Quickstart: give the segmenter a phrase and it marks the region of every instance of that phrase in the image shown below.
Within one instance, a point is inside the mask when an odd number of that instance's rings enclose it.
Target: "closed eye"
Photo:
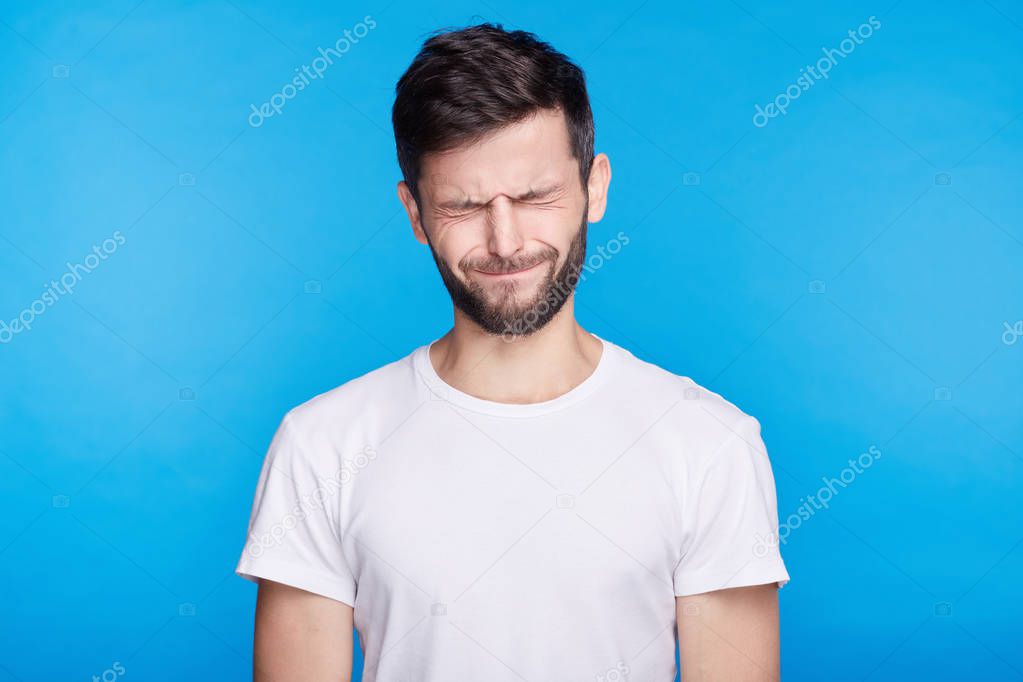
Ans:
[[[555,200],[537,201],[520,202],[530,206],[541,207],[556,207],[560,204],[558,200],[554,199]]]
[[[457,209],[438,209],[438,213],[443,217],[449,219],[458,219],[467,217],[477,212],[484,207],[480,206],[481,207]]]

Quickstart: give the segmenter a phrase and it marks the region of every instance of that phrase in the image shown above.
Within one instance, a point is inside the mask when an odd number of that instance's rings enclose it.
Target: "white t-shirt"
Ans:
[[[778,547],[775,483],[757,421],[714,392],[638,358],[624,348],[594,335],[604,346],[595,372],[573,389],[549,401],[529,404],[498,403],[474,397],[445,383],[431,366],[427,346],[316,397],[288,411],[273,438],[257,484],[246,544],[235,572],[248,579],[266,578],[354,605],[354,622],[365,657],[365,682],[542,682],[634,680],[668,682],[675,677],[675,597],[731,587],[789,581]]]

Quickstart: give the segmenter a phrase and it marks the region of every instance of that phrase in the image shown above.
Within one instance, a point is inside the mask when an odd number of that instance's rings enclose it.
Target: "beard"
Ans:
[[[465,277],[465,281],[457,277],[452,269],[438,254],[428,236],[427,241],[436,264],[454,305],[488,334],[505,336],[506,340],[530,335],[542,328],[560,311],[578,283],[586,252],[588,198],[582,214],[581,224],[571,242],[565,263],[554,273],[559,253],[552,246],[528,258],[509,261],[491,259],[483,262],[460,262],[458,267]],[[547,261],[546,273],[536,287],[536,294],[528,299],[523,299],[522,284],[516,281],[498,282],[486,288],[470,277],[473,267],[492,272],[512,272]]]

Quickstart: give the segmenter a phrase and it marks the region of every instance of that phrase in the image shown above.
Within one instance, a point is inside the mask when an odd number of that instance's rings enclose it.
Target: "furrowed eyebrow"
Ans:
[[[529,201],[546,198],[555,195],[563,189],[562,184],[554,184],[542,188],[534,189],[512,198],[517,201]],[[455,200],[438,203],[437,208],[444,210],[454,210],[452,211],[475,209],[484,206],[485,204],[465,199],[467,200]]]

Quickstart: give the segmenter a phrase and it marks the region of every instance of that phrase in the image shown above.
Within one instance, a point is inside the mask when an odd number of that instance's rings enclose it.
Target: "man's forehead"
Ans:
[[[422,179],[432,195],[440,197],[525,192],[539,187],[563,182],[575,163],[564,118],[561,113],[544,111],[524,120],[500,129],[473,143],[449,151],[427,154],[421,159]]]

